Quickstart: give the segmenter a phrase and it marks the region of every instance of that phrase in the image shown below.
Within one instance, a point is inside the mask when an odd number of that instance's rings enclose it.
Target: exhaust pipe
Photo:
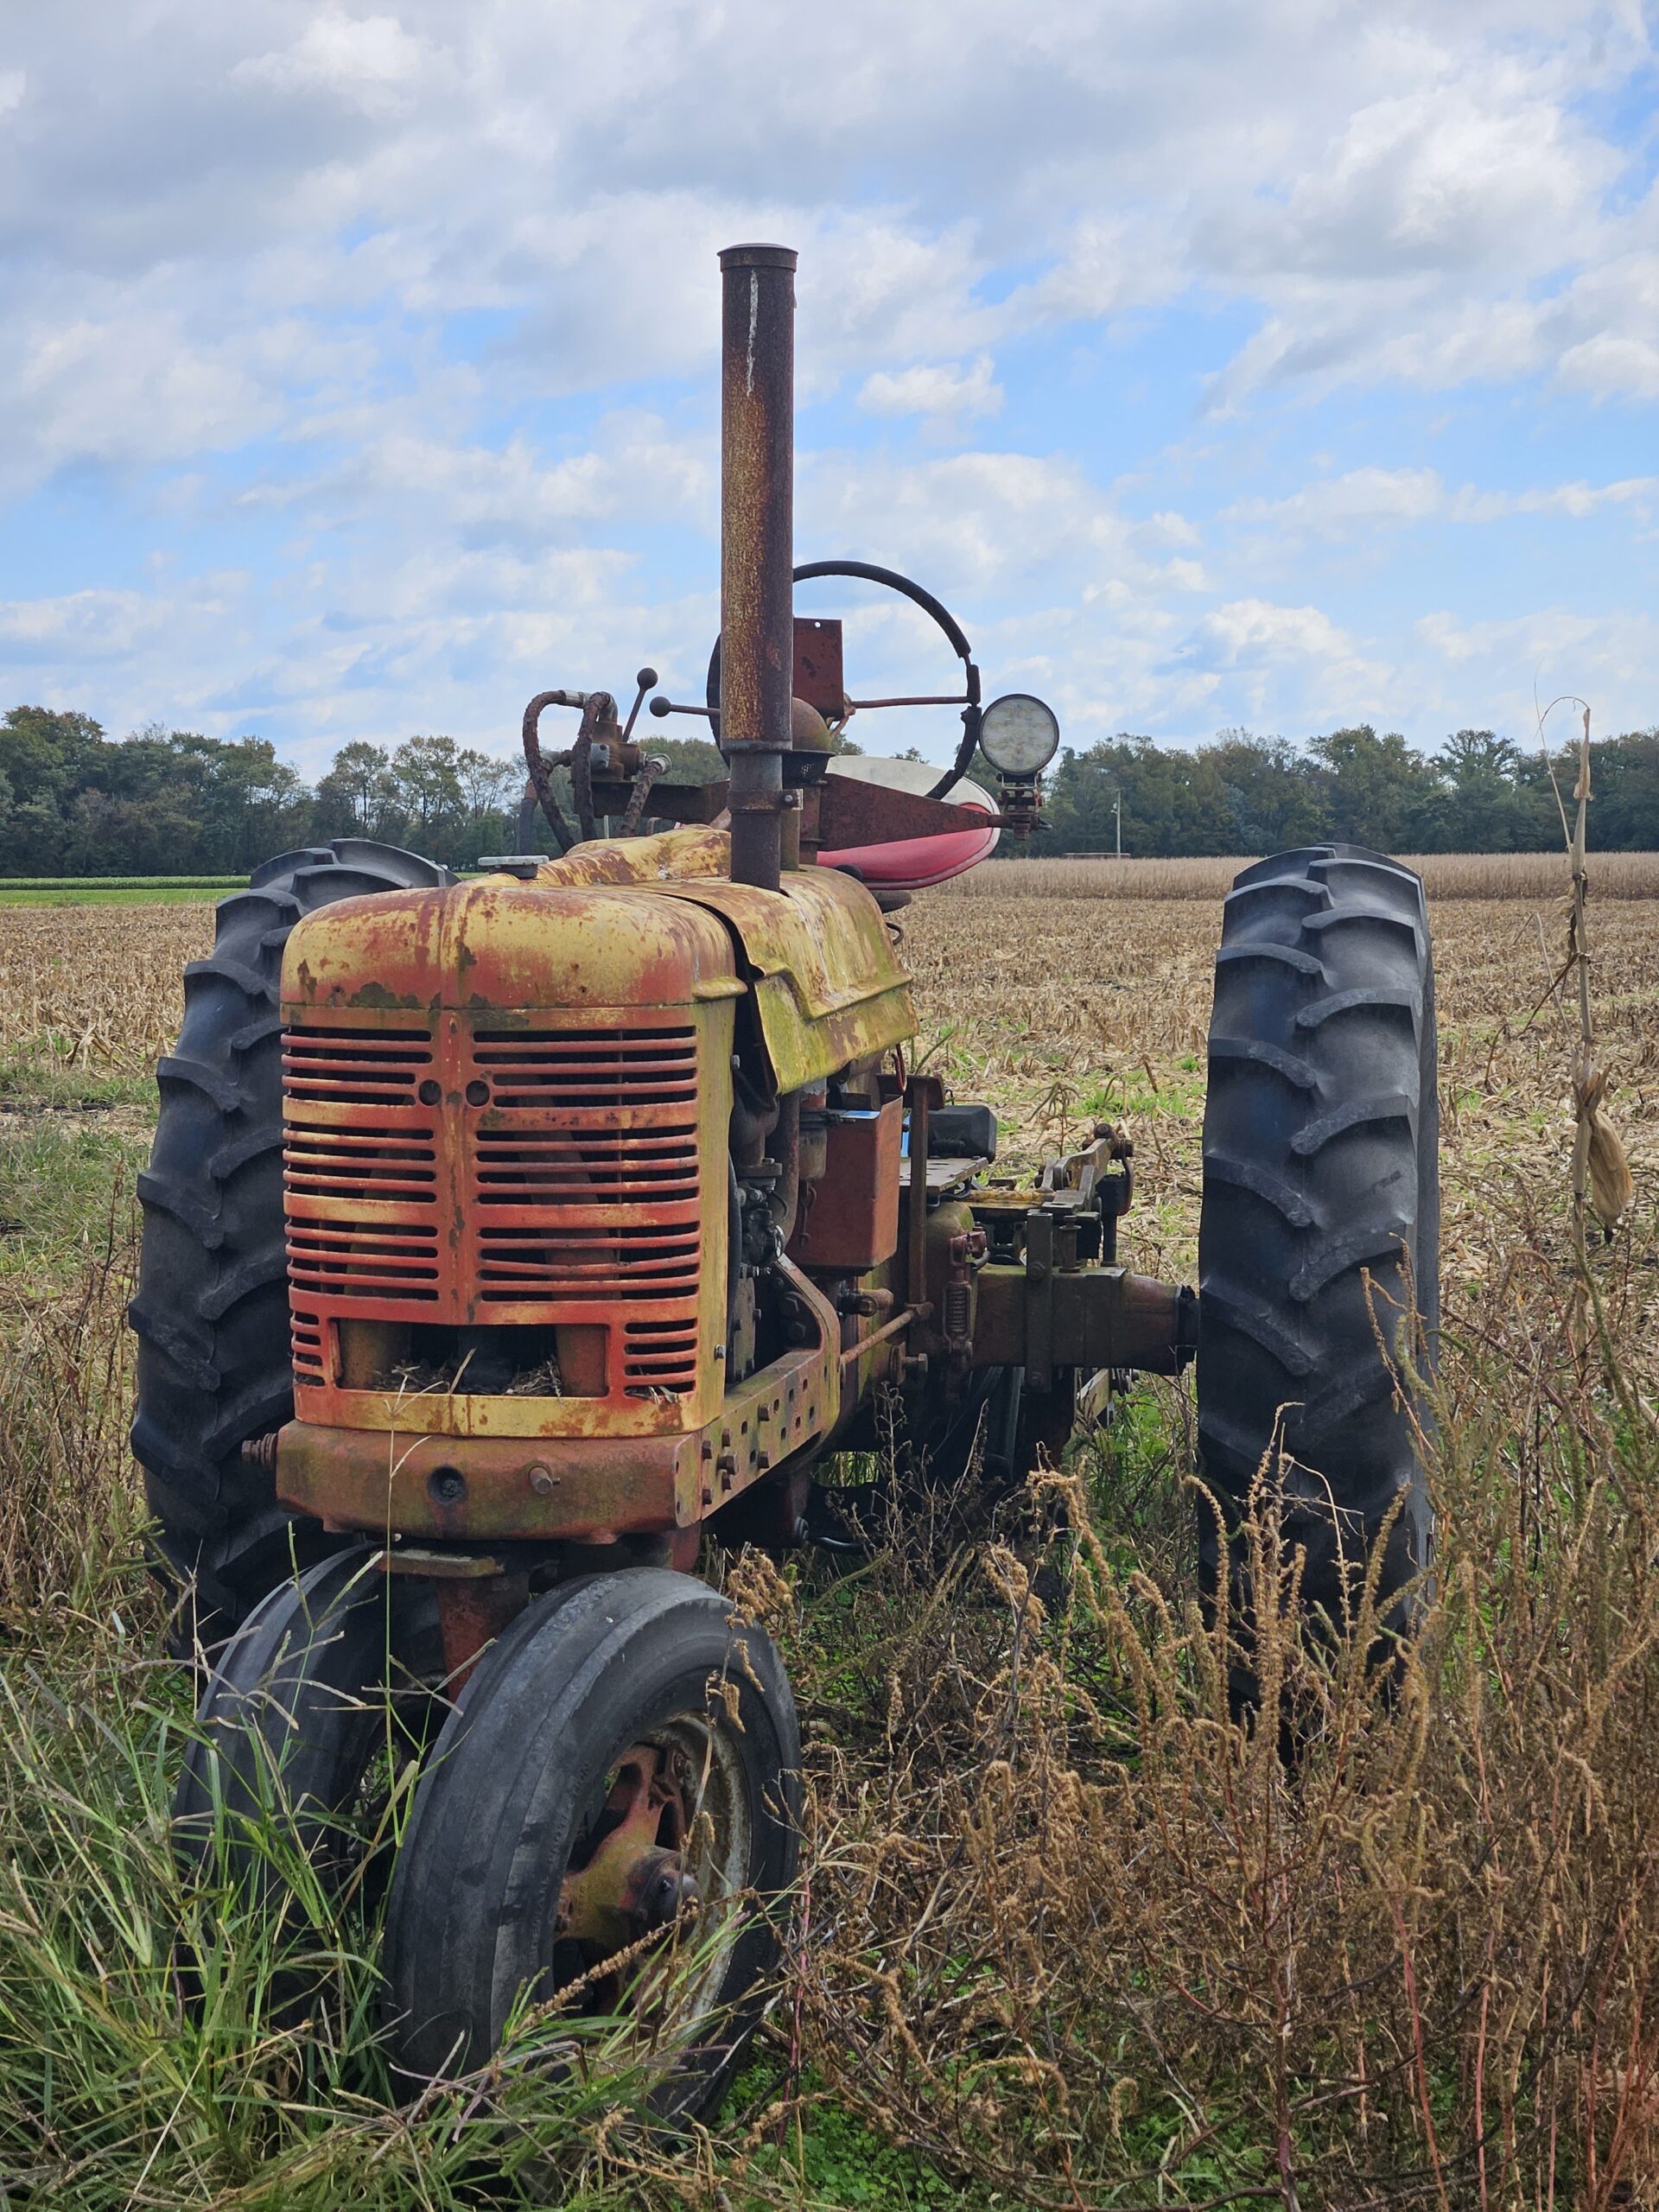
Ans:
[[[722,293],[721,745],[728,760],[732,880],[776,891],[782,862],[783,755],[791,749],[792,647],[792,543],[794,250],[753,243],[721,251]]]

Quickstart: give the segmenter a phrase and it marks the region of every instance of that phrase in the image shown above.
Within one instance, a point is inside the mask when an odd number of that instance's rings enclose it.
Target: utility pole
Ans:
[[[1116,858],[1120,861],[1122,856],[1122,798],[1121,791],[1114,793],[1115,830],[1116,834]]]

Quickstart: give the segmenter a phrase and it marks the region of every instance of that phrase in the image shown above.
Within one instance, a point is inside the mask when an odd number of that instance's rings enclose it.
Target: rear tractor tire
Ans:
[[[1326,845],[1282,854],[1243,871],[1226,902],[1210,1039],[1199,1253],[1198,1438],[1200,1567],[1206,1599],[1216,1601],[1224,1559],[1247,1651],[1233,1685],[1236,1703],[1250,1702],[1249,1553],[1239,1527],[1260,1471],[1280,1509],[1285,1555],[1304,1550],[1303,1604],[1342,1634],[1376,1547],[1381,1542],[1379,1624],[1389,1639],[1411,1627],[1413,1586],[1427,1565],[1432,1527],[1419,1452],[1429,1415],[1400,1351],[1420,1378],[1432,1370],[1439,1318],[1438,1091],[1432,953],[1422,886],[1412,871],[1356,846]]]
[[[148,1504],[157,1522],[156,1564],[175,1599],[172,1649],[187,1660],[236,1630],[268,1590],[331,1548],[317,1522],[296,1520],[276,1503],[270,1470],[243,1456],[243,1445],[278,1428],[292,1414],[282,1180],[281,965],[288,933],[302,915],[340,899],[451,882],[449,872],[416,855],[366,840],[346,839],[276,856],[252,873],[249,887],[218,905],[213,953],[185,969],[185,1019],[175,1052],[158,1066],[160,1110],[151,1159],[137,1185],[144,1216],[137,1293],[129,1316],[138,1339],[133,1452],[144,1471]]]

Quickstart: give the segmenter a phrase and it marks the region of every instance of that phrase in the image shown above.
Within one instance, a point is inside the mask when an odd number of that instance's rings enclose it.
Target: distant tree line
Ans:
[[[1195,748],[1174,748],[1141,736],[1122,735],[1081,751],[1066,748],[1046,782],[1043,832],[1028,849],[1033,854],[1111,852],[1116,846],[1115,804],[1121,800],[1122,850],[1140,857],[1268,853],[1333,838],[1395,852],[1550,850],[1561,841],[1560,817],[1544,759],[1488,730],[1460,729],[1435,753],[1419,753],[1402,735],[1361,726],[1317,737],[1302,748],[1234,728]],[[1659,849],[1659,728],[1593,741],[1592,837],[1601,849]],[[1563,798],[1570,798],[1576,767],[1557,757]]]
[[[514,849],[524,772],[522,761],[486,753],[442,735],[416,735],[392,747],[359,741],[343,745],[314,789],[260,737],[228,740],[153,727],[116,742],[87,715],[21,705],[0,717],[0,876],[241,874],[279,850],[357,835],[394,843],[459,867],[473,866],[482,854]],[[652,747],[688,773],[718,772],[718,755],[710,745],[662,739],[652,730]],[[568,778],[556,774],[569,810]]]
[[[523,765],[436,735],[415,735],[391,747],[359,741],[343,745],[313,788],[260,737],[226,740],[152,727],[116,742],[87,715],[21,705],[0,717],[0,876],[238,874],[283,849],[353,835],[384,839],[462,868],[515,844]],[[1487,730],[1460,730],[1431,755],[1364,725],[1319,736],[1303,747],[1232,729],[1193,749],[1123,734],[1083,750],[1066,748],[1048,780],[1042,833],[1028,849],[1036,854],[1113,851],[1121,800],[1122,849],[1139,857],[1262,853],[1333,837],[1397,852],[1548,850],[1560,840],[1560,817],[1543,760]],[[1594,742],[1592,837],[1601,849],[1659,849],[1659,728]],[[650,741],[685,777],[718,773],[718,755],[707,742],[668,740],[653,729]]]

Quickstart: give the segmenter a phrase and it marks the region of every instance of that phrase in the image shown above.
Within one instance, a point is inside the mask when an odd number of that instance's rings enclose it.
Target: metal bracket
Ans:
[[[1040,1206],[1027,1213],[1026,1247],[1026,1384],[1034,1393],[1048,1393],[1052,1381],[1052,1315],[1055,1252],[1055,1216]]]

